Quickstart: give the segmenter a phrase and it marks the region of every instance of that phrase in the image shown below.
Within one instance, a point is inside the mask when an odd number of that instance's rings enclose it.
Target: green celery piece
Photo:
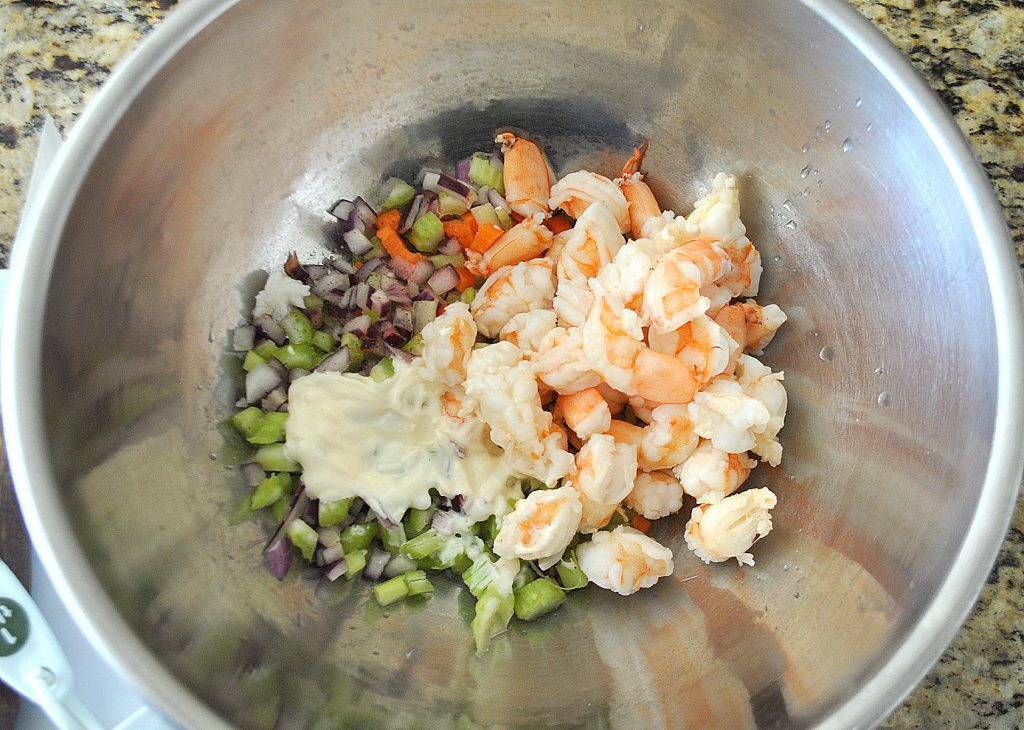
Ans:
[[[275,443],[259,447],[256,452],[253,459],[258,464],[266,471],[298,473],[302,471],[301,466],[286,456],[283,443]]]
[[[390,178],[384,182],[383,191],[383,201],[380,208],[384,211],[400,208],[412,201],[415,196],[415,189],[407,183],[399,178]]]
[[[497,518],[492,514],[484,523],[484,534],[483,538],[488,547],[494,546],[492,545],[497,536],[499,529],[497,522]]]
[[[301,311],[295,308],[290,308],[289,312],[279,323],[284,330],[288,338],[289,343],[293,345],[298,345],[311,342],[315,331],[311,322],[307,316]]]
[[[413,355],[421,355],[423,348],[423,339],[421,334],[417,333],[400,349]]]
[[[609,531],[618,526],[628,524],[629,520],[626,516],[620,509],[616,509],[611,516],[606,526],[600,529]]]
[[[482,655],[486,650],[492,638],[505,631],[513,614],[515,605],[515,598],[513,594],[503,596],[495,588],[490,587],[477,600],[474,619],[470,622],[475,642],[477,656]]]
[[[253,352],[265,361],[272,357],[274,357],[278,346],[271,340],[265,340],[259,344],[251,351]]]
[[[405,579],[404,575],[399,575],[377,585],[373,589],[373,595],[379,605],[385,607],[405,598],[410,594]]]
[[[250,507],[253,511],[267,507],[279,501],[290,489],[292,482],[292,476],[287,473],[276,473],[263,480],[256,488],[250,499]]]
[[[248,441],[251,436],[258,431],[263,420],[264,416],[264,412],[260,409],[254,406],[250,406],[232,416],[230,420],[233,427]]]
[[[378,526],[376,522],[351,524],[341,532],[341,544],[343,549],[346,554],[353,551],[360,550],[364,550],[368,548],[378,533]]]
[[[328,502],[320,501],[318,507],[318,524],[322,527],[331,527],[340,524],[347,517],[354,498],[345,498]]]
[[[333,336],[331,333],[323,331],[316,331],[313,335],[312,344],[319,350],[325,353],[330,353],[337,347]]]
[[[489,203],[486,203],[473,207],[470,211],[479,226],[486,223],[490,223],[496,226],[500,226],[500,222],[496,214],[494,206]]]
[[[479,599],[492,584],[496,576],[496,569],[494,564],[487,555],[482,555],[473,561],[471,565],[462,574],[462,579],[472,594]]]
[[[367,549],[360,549],[345,553],[346,566],[346,578],[351,579],[360,574],[365,568],[367,561]]]
[[[369,375],[375,382],[381,382],[393,376],[395,372],[394,368],[394,364],[391,357],[384,357],[370,370]]]
[[[471,181],[478,186],[484,186],[491,187],[498,191],[500,195],[505,195],[505,190],[502,171],[490,164],[489,156],[483,153],[476,153],[471,159],[469,172],[468,174]]]
[[[446,543],[446,538],[434,530],[430,529],[406,541],[400,548],[400,553],[415,560],[426,558],[436,552]]]
[[[385,250],[378,236],[375,235],[369,238],[373,247],[361,257],[363,261],[375,258],[380,258],[385,256],[386,254]]]
[[[495,208],[495,214],[498,220],[499,225],[505,230],[509,229],[515,224],[509,213],[503,208]]]
[[[513,584],[513,589],[518,590],[536,578],[536,575],[527,561],[523,560],[520,565],[520,569],[514,579]]]
[[[568,560],[564,559],[558,562],[555,566],[559,581],[565,590],[572,590],[585,587],[589,582],[587,577],[578,564],[574,554],[571,554]]]
[[[467,207],[464,200],[458,196],[449,193],[442,190],[438,195],[438,210],[442,216],[450,216],[461,215],[467,211]]]
[[[415,570],[403,574],[409,596],[426,595],[433,592],[433,587],[423,570]]]
[[[436,254],[428,257],[436,270],[450,264],[450,265],[457,267],[461,267],[465,265],[465,258],[461,255],[454,255]]]
[[[475,298],[477,291],[475,287],[469,287],[461,293],[460,300],[464,303],[468,305],[472,304]]]
[[[406,235],[410,243],[419,251],[425,253],[434,253],[439,243],[444,237],[443,224],[436,214],[428,212],[418,218]]]
[[[245,372],[250,372],[256,368],[257,366],[266,362],[264,358],[257,354],[255,350],[248,350],[242,363],[242,367]]]
[[[294,519],[289,524],[286,530],[286,533],[289,539],[300,551],[305,560],[311,561],[318,541],[318,533],[311,527],[300,519]]]
[[[324,302],[321,298],[314,294],[309,294],[304,297],[303,302],[303,309],[307,311],[316,310],[323,310]]]
[[[274,525],[279,525],[285,518],[291,507],[291,500],[287,497],[283,497],[270,506],[269,513],[272,521]]]
[[[365,358],[360,339],[354,334],[350,332],[342,334],[340,342],[340,347],[348,347],[350,354],[349,372],[353,372],[357,371],[361,368]]]
[[[413,537],[422,533],[430,526],[435,511],[433,507],[422,510],[412,508],[408,510],[403,520],[406,530],[407,536]]]
[[[380,289],[382,284],[382,275],[378,272],[375,271],[367,277],[366,282],[371,289]]]
[[[554,610],[565,601],[565,592],[552,578],[544,577],[532,581],[514,592],[514,610],[516,617],[522,620],[530,621]]]
[[[306,343],[293,344],[289,343],[277,349],[275,356],[286,368],[301,368],[307,370],[313,370],[323,358],[324,354],[315,348],[312,344]]]
[[[399,522],[393,529],[382,525],[380,527],[380,536],[383,547],[389,552],[393,554],[399,554],[401,547],[407,539],[403,523]]]
[[[465,552],[460,552],[451,562],[450,568],[454,574],[461,576],[474,564]]]
[[[288,416],[287,412],[265,412],[257,429],[246,438],[249,442],[255,445],[265,445],[284,441],[285,435],[285,426]]]

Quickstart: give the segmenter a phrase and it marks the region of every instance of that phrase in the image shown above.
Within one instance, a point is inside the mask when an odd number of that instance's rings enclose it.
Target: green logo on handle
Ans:
[[[27,640],[30,632],[30,627],[27,615],[23,608],[12,599],[0,597],[0,657],[5,657],[13,654],[20,650]]]

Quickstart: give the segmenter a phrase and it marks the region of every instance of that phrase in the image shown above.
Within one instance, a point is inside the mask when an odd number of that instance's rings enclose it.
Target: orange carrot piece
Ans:
[[[631,520],[631,526],[644,534],[648,534],[652,527],[652,521],[639,514],[635,514]]]
[[[455,238],[463,248],[467,248],[471,246],[474,236],[474,231],[462,218],[443,221],[443,229],[446,236],[450,238]]]
[[[475,217],[471,212],[468,211],[462,215],[462,220],[468,225],[475,235],[479,227],[477,221]]]
[[[505,232],[501,227],[490,223],[485,223],[479,227],[469,248],[478,253],[485,253]]]
[[[401,213],[397,210],[391,210],[379,214],[375,222],[375,227],[379,230],[384,228],[388,228],[397,231],[401,221]]]
[[[394,228],[385,227],[378,230],[378,236],[387,253],[394,258],[401,258],[412,263],[417,263],[427,258],[422,254],[409,250],[404,243]]]
[[[573,222],[564,214],[556,214],[544,220],[543,223],[554,235],[570,229],[574,226]]]
[[[479,280],[476,276],[465,267],[456,267],[456,271],[459,276],[459,281],[455,287],[459,292],[463,292],[467,289],[476,285]]]

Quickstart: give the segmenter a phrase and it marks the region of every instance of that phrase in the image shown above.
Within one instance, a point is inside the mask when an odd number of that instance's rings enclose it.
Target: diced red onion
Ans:
[[[380,336],[383,342],[394,347],[400,347],[405,344],[406,338],[398,330],[394,323],[388,321],[384,321],[380,326]]]
[[[365,282],[360,282],[353,288],[354,292],[352,302],[354,306],[362,310],[367,310],[369,306],[370,285]]]
[[[381,266],[385,264],[385,259],[382,257],[376,257],[366,260],[360,268],[354,274],[356,281],[361,282],[365,281],[370,275],[378,270]]]
[[[326,548],[334,547],[340,545],[340,533],[337,529],[333,528],[321,528],[317,529],[318,537],[318,542]],[[320,507],[323,503],[318,500],[318,515]]]
[[[367,236],[361,231],[355,229],[344,233],[343,239],[347,247],[353,256],[360,256],[368,252],[373,249],[373,244]]]
[[[348,565],[343,555],[342,558],[330,565],[327,569],[324,574],[327,579],[333,582],[347,573]]]
[[[406,288],[408,295],[411,300],[417,299],[421,294],[420,286],[415,282],[407,282]]]
[[[377,213],[363,198],[357,197],[354,201],[355,212],[359,218],[367,228],[372,228],[375,224],[377,217]]]
[[[498,170],[503,172],[504,165],[503,158],[504,153],[502,149],[499,149],[492,153],[489,158],[489,163]]]
[[[326,302],[342,309],[346,309],[350,308],[351,301],[353,290],[351,288],[343,293],[328,292],[319,296]]]
[[[416,569],[417,565],[415,561],[401,554],[396,554],[386,565],[383,570],[382,577],[387,578],[391,578]]]
[[[413,318],[411,306],[401,306],[395,308],[391,318],[394,324],[397,328],[406,332],[412,332],[413,328]]]
[[[324,549],[321,554],[323,564],[336,564],[340,562],[344,563],[344,552],[339,544],[338,546],[330,547]]]
[[[441,173],[436,171],[425,170],[423,173],[421,185],[423,189],[436,193],[440,179]]]
[[[290,542],[287,537],[287,529],[291,522],[304,513],[309,501],[303,484],[293,499],[291,507],[264,550],[265,561],[277,579],[282,580],[290,567],[291,559]]]
[[[388,312],[391,302],[389,295],[380,289],[372,291],[369,300],[370,310],[378,315],[383,316]]]
[[[439,245],[438,250],[438,254],[453,256],[459,255],[462,253],[462,249],[461,245],[456,238],[448,238]]]
[[[469,173],[471,165],[471,158],[465,158],[457,163],[456,169],[457,173],[457,178],[462,181],[468,183],[470,182]]]
[[[288,376],[291,383],[309,374],[311,372],[303,368],[296,367],[289,370]]]
[[[347,347],[342,347],[327,356],[315,367],[314,372],[347,372],[351,362],[351,350]]]
[[[287,388],[283,385],[275,388],[262,399],[260,406],[264,411],[278,411],[281,407],[287,403]]]
[[[375,581],[379,579],[388,563],[391,559],[391,554],[374,547],[368,558],[362,575],[367,579]]]
[[[311,288],[312,293],[320,297],[327,293],[334,291],[342,292],[347,290],[351,285],[350,275],[335,271],[332,271],[315,280]]]
[[[255,342],[255,336],[256,328],[253,326],[243,326],[234,328],[231,339],[232,345],[232,349],[236,352],[243,352],[253,349]]]
[[[254,488],[260,484],[267,477],[266,473],[258,463],[251,462],[241,465],[240,470],[244,483],[250,488]]]
[[[487,201],[494,207],[503,209],[507,212],[511,212],[511,208],[505,198],[499,194],[497,190],[489,187],[487,195]]]
[[[350,261],[341,256],[332,256],[324,260],[327,264],[342,273],[352,275],[356,274],[356,269]]]
[[[425,198],[424,194],[418,194],[413,200],[408,210],[401,220],[398,232],[403,234],[410,230],[415,222],[423,211],[429,205],[429,201]]]
[[[359,315],[349,320],[342,328],[342,333],[352,333],[361,338],[367,335],[372,324],[371,318],[367,315]]]
[[[254,324],[258,329],[278,346],[283,345],[286,339],[286,334],[282,327],[267,313],[258,317],[254,320]]]
[[[251,405],[260,401],[273,390],[284,382],[286,374],[282,367],[276,367],[268,362],[258,364],[253,370],[246,374],[245,381],[245,398],[247,403]]]
[[[340,221],[344,222],[348,220],[355,207],[353,202],[343,199],[340,200],[328,209],[328,213],[336,218]]]
[[[400,258],[393,258],[390,262],[390,267],[399,278],[403,280],[423,284],[430,276],[435,268],[427,258],[414,263]]]
[[[441,172],[438,182],[439,187],[450,193],[467,200],[472,201],[476,196],[474,188],[469,184]]]
[[[393,281],[381,292],[386,296],[387,300],[395,304],[407,304],[411,303],[411,298],[409,294],[407,286],[402,284],[397,281]]]
[[[317,308],[315,309],[305,309],[303,310],[307,317],[310,321],[313,328],[315,329],[319,329],[323,322],[323,312],[321,308]]]
[[[433,273],[427,282],[427,286],[438,296],[443,296],[456,287],[460,280],[459,274],[453,265],[447,264]]]
[[[414,323],[413,330],[414,334],[419,334],[422,330],[424,326],[436,318],[437,306],[436,301],[417,301],[412,303],[413,323]]]

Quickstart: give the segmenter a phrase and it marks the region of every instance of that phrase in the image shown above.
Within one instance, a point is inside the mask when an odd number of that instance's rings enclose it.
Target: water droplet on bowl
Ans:
[[[773,257],[773,261],[777,263],[781,261],[781,256],[777,255],[776,255],[774,256]]]
[[[884,367],[880,366],[875,369],[875,374],[880,375],[886,374],[885,373]]]
[[[810,175],[811,167],[810,162],[801,169],[800,174],[800,178],[806,178]]]
[[[789,199],[785,199],[787,200],[783,201],[782,206],[786,211],[792,211],[792,201]]]
[[[809,151],[810,147],[809,143],[804,143],[802,147],[801,148],[801,152],[806,155]]]
[[[216,453],[210,453],[208,457],[212,460],[217,460],[218,456]]]
[[[878,395],[877,399],[877,403],[881,406],[887,406],[891,405],[891,395],[887,392],[883,391]]]
[[[797,224],[794,219],[789,219],[784,225],[784,227],[790,230],[796,230]]]
[[[801,196],[804,197],[808,197],[810,193],[810,187],[806,188],[801,192]]]
[[[865,129],[867,132],[871,132],[873,128],[873,123],[869,122],[866,126]]]
[[[822,129],[820,126],[815,128],[814,139],[818,140],[822,139],[823,133]]]
[[[834,350],[832,346],[826,345],[820,350],[819,354],[819,358],[823,361],[828,362],[833,360],[834,356]]]
[[[850,138],[846,138],[842,144],[842,150],[845,154],[845,152],[850,152],[853,148],[854,144]]]
[[[855,101],[855,107],[861,107],[863,102],[862,98],[861,97],[857,97]]]
[[[831,130],[832,126],[832,125],[830,120],[826,119],[824,123],[824,130],[827,135]]]

